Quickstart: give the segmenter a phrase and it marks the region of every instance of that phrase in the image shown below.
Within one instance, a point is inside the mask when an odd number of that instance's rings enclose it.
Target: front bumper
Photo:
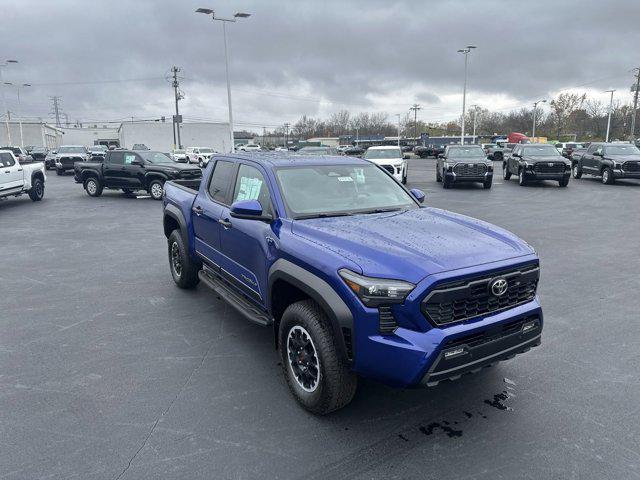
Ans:
[[[536,172],[532,170],[524,169],[525,177],[529,180],[554,180],[558,181],[562,180],[567,179],[572,175],[570,170],[559,173],[546,173]]]
[[[482,183],[492,181],[493,175],[493,171],[488,171],[481,175],[476,176],[458,175],[452,171],[445,171],[444,175],[446,180],[450,183],[475,183],[479,182]]]

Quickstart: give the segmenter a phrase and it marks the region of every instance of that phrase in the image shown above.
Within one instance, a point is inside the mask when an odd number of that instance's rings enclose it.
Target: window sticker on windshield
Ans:
[[[345,176],[341,177],[338,177],[338,181],[341,182],[352,182],[354,181],[352,177],[350,176]]]
[[[365,182],[365,180],[364,169],[360,168],[355,168],[354,171],[356,175],[356,183],[360,184],[364,184]]]
[[[257,200],[259,196],[263,181],[257,178],[241,177],[240,182],[239,190],[236,197],[236,201],[243,200]]]

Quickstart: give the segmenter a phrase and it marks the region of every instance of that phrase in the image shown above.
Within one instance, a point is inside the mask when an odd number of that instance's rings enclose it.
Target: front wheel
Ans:
[[[64,175],[64,170],[56,168],[56,172],[58,176],[60,176]]]
[[[337,340],[333,334],[328,317],[320,307],[313,300],[304,300],[291,304],[285,311],[280,322],[278,335],[282,369],[291,392],[301,406],[312,413],[323,415],[344,407],[352,400],[357,388],[357,378],[338,353]]]
[[[170,268],[173,279],[177,286],[183,289],[189,289],[195,287],[199,281],[198,273],[200,266],[194,262],[188,254],[181,234],[179,230],[174,230],[170,235],[168,241],[168,252]]]
[[[440,183],[441,181],[442,183],[442,177],[438,168],[436,168],[436,182]]]
[[[492,185],[492,180],[488,180],[483,182],[483,188],[486,189],[491,189]]]
[[[615,179],[613,173],[613,172],[609,167],[605,168],[602,174],[602,182],[603,184],[607,184],[609,185],[614,183]]]
[[[574,179],[580,179],[582,176],[582,171],[578,163],[573,164],[572,173]]]
[[[559,186],[562,187],[567,187],[569,183],[569,179],[568,177],[566,178],[561,179],[563,180],[559,180]]]
[[[154,200],[161,200],[163,195],[163,182],[159,180],[153,180],[149,185],[148,191],[151,196]]]
[[[503,163],[503,179],[506,180],[510,180],[511,176],[511,172],[510,172],[506,163]]]
[[[518,178],[518,182],[520,186],[526,186],[527,183],[524,169],[522,167],[519,171]]]
[[[29,196],[32,201],[41,201],[44,195],[44,182],[38,178],[33,180],[32,187],[28,193]]]
[[[84,187],[88,195],[92,197],[98,197],[102,194],[103,188],[102,184],[97,178],[93,177],[88,177],[84,183]]]

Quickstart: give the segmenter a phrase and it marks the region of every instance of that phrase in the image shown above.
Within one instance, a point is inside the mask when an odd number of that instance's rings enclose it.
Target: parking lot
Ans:
[[[509,229],[534,246],[541,257],[542,274],[539,293],[546,320],[541,346],[519,357],[469,376],[428,389],[398,391],[364,379],[352,404],[328,417],[315,417],[296,405],[283,379],[271,331],[248,323],[201,284],[194,292],[176,289],[169,272],[160,203],[146,197],[128,198],[120,192],[107,191],[99,198],[90,198],[71,176],[48,175],[44,201],[34,204],[26,197],[0,201],[0,236],[2,244],[0,319],[0,478],[130,479],[147,478],[209,479],[214,478],[383,478],[483,479],[542,478],[619,479],[640,477],[640,363],[638,326],[640,182],[628,180],[605,186],[596,178],[572,179],[567,189],[554,182],[519,188],[516,180],[503,181],[497,163],[493,189],[484,191],[481,185],[463,185],[447,191],[435,182],[434,159],[411,159],[408,185],[426,191],[426,204],[476,217]]]

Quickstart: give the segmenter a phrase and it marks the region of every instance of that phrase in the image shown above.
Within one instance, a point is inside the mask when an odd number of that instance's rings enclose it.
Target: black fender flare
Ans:
[[[169,180],[169,179],[165,174],[158,172],[149,172],[144,174],[144,189],[148,189],[151,182],[155,180],[159,180],[163,182],[163,183]]]
[[[334,289],[325,281],[316,275],[301,267],[285,259],[279,259],[269,268],[268,287],[269,306],[271,304],[272,288],[276,280],[283,280],[293,285],[305,293],[318,304],[326,313],[330,321],[332,330],[337,342],[338,353],[346,362],[350,362],[348,351],[342,328],[348,328],[353,339],[353,316],[350,309]],[[279,322],[274,322],[274,334],[277,348]],[[350,348],[353,349],[353,343]]]
[[[170,236],[171,232],[167,228],[167,218],[170,218],[174,220],[178,223],[181,234],[186,245],[188,234],[187,229],[187,225],[186,221],[182,212],[179,208],[172,204],[167,204],[164,209],[163,216],[163,227],[166,239]]]
[[[44,173],[39,170],[35,170],[37,171],[32,172],[31,177],[31,184],[33,188],[34,179],[38,179],[42,180],[43,183],[45,183]]]

